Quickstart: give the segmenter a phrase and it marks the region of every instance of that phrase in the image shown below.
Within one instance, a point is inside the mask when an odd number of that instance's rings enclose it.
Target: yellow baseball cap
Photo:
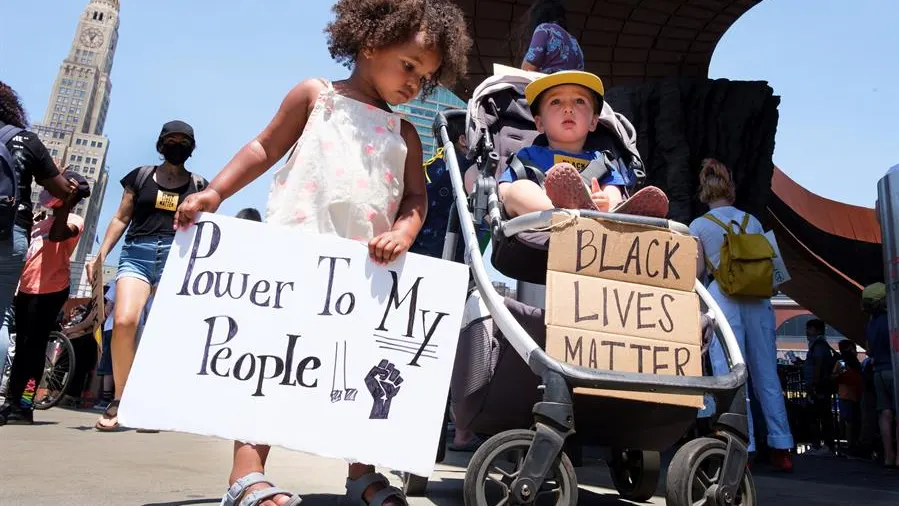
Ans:
[[[529,84],[525,90],[525,95],[527,103],[533,107],[540,94],[549,89],[556,86],[566,84],[574,84],[583,86],[595,92],[602,98],[604,95],[604,87],[600,78],[594,74],[588,72],[568,70],[566,71],[560,71],[537,79]]]

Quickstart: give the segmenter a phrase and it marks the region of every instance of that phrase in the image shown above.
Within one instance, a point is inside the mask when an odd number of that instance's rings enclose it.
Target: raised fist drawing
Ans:
[[[379,364],[371,369],[363,381],[373,398],[373,405],[369,419],[388,419],[391,402],[400,390],[403,379],[400,375],[400,371],[396,369],[394,365],[384,358]]]

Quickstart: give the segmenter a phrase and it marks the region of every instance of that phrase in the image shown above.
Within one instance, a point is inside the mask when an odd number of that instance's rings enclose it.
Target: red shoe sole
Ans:
[[[652,186],[648,186],[638,191],[614,209],[614,213],[635,215],[659,218],[665,218],[669,210],[669,200],[663,191],[656,187]]]
[[[557,208],[584,210],[597,210],[579,173],[572,167],[563,166],[554,168],[548,172],[544,181],[544,186],[547,196]]]

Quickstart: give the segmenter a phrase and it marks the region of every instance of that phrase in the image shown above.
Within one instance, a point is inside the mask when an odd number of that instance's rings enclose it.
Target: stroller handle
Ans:
[[[722,341],[724,351],[731,369],[726,375],[700,377],[664,376],[641,373],[625,373],[584,368],[560,362],[552,358],[543,351],[518,322],[505,305],[504,300],[494,288],[488,275],[479,247],[472,214],[469,209],[461,169],[447,131],[447,119],[443,112],[438,112],[434,122],[436,137],[444,148],[444,155],[452,186],[455,205],[465,245],[465,254],[476,283],[477,288],[495,323],[513,348],[537,375],[549,369],[561,374],[574,386],[622,390],[682,394],[723,393],[733,391],[747,381],[747,371],[739,345],[721,309],[698,279],[693,286],[706,305]],[[499,225],[506,233],[512,233],[516,228],[551,223],[552,210],[539,213],[531,213]],[[666,220],[611,214],[608,219],[664,227],[677,231],[684,225]],[[591,217],[608,213],[581,212],[583,216]]]

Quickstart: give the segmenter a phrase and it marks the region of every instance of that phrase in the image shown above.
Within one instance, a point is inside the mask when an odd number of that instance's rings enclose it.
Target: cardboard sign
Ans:
[[[548,271],[547,276],[547,295],[546,324],[551,325],[696,345],[700,344],[700,309],[698,296],[694,293],[667,289],[558,272]]]
[[[433,470],[468,283],[467,267],[459,264],[407,253],[391,266],[377,266],[370,261],[366,243],[203,213],[195,227],[177,232],[121,403],[121,422],[126,426],[185,432],[284,447],[328,457],[340,458],[428,476]]]
[[[772,247],[776,256],[773,260],[773,285],[776,287],[790,280],[791,278],[779,249],[773,230],[765,233],[765,235]]]
[[[105,321],[105,296],[104,291],[103,268],[105,257],[99,255],[93,265],[91,288],[95,311],[95,325],[101,328]]]
[[[701,349],[698,345],[683,344],[567,328],[548,326],[547,331],[546,352],[557,360],[584,367],[611,371],[654,374],[670,376],[702,376]],[[650,392],[633,392],[598,389],[576,388],[575,393],[621,398],[701,408],[703,404],[703,395],[687,395],[661,394]]]
[[[556,215],[553,224],[560,227],[553,232],[550,244],[548,266],[550,270],[685,291],[692,291],[695,282],[698,247],[695,238],[666,230],[620,223],[607,220],[579,219],[572,226],[558,226],[568,218]]]

